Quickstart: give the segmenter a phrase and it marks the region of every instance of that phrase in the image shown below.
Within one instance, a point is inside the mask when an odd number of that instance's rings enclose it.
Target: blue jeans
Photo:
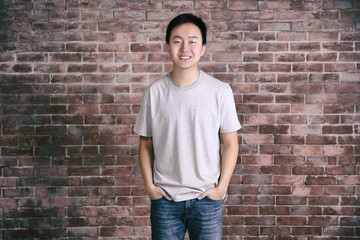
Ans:
[[[190,239],[203,240],[220,240],[222,235],[222,228],[223,216],[222,211],[223,205],[222,200],[216,201],[212,200],[206,197],[202,200],[194,199],[180,202],[168,201],[167,199],[163,198],[156,200],[151,200],[151,216],[152,238],[154,240],[183,240],[187,228]]]

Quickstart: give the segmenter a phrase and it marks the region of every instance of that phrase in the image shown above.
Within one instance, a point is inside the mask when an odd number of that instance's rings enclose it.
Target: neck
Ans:
[[[171,74],[171,79],[174,85],[175,85],[178,87],[185,87],[189,86],[193,84],[198,80],[200,73],[200,71],[198,67],[197,67],[193,69],[189,69],[183,70],[184,69],[179,70],[174,68],[174,69]]]

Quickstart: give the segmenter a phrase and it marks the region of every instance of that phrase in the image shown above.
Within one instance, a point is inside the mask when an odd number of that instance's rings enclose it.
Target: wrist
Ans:
[[[148,192],[152,192],[156,187],[152,182],[147,184],[146,183],[145,187]]]
[[[221,185],[220,184],[215,187],[219,190],[218,191],[224,194],[227,192],[227,186]]]

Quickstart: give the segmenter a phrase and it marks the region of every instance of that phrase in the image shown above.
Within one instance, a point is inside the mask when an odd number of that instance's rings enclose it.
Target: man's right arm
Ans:
[[[140,166],[144,182],[145,187],[148,192],[151,199],[158,199],[162,197],[162,196],[169,200],[171,200],[171,199],[162,188],[155,186],[153,182],[153,173],[154,159],[154,155],[153,142],[151,137],[140,136],[139,155]]]

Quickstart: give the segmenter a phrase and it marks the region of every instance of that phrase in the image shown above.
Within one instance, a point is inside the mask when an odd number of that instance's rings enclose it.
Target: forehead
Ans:
[[[192,23],[186,23],[177,26],[171,31],[170,38],[177,37],[187,38],[191,36],[192,37],[197,36],[200,40],[202,36],[199,27]]]

